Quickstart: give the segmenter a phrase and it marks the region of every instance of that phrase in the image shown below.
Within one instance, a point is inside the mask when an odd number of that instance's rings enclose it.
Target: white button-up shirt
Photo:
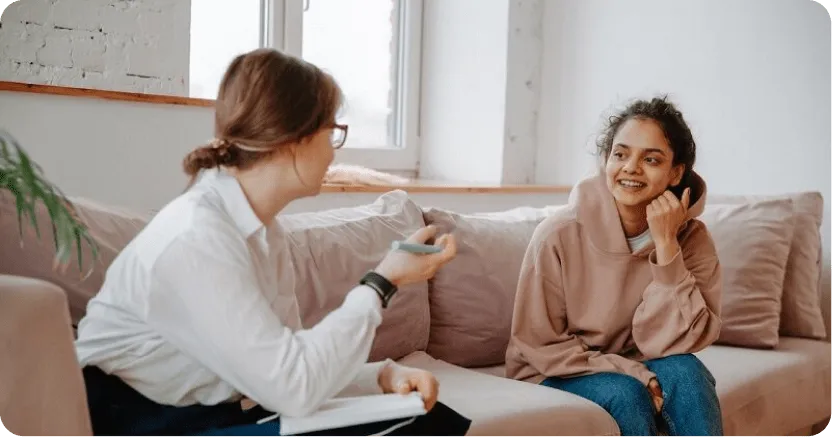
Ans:
[[[81,366],[96,365],[105,372],[119,376],[133,388],[155,402],[168,405],[213,404],[248,397],[270,411],[291,416],[304,415],[318,408],[323,402],[342,393],[379,392],[377,377],[382,363],[366,363],[381,316],[380,299],[370,287],[358,286],[349,292],[342,305],[313,327],[302,330],[295,296],[293,271],[283,232],[276,219],[266,226],[257,218],[235,177],[217,170],[206,172],[190,190],[165,206],[130,244],[120,253],[107,272],[101,291],[89,302],[86,315],[79,324],[76,348]]]

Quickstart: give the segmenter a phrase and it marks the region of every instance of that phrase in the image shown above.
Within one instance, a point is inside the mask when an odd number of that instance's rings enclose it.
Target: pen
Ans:
[[[441,252],[441,247],[432,245],[428,245],[415,243],[411,243],[403,241],[394,241],[392,244],[392,250],[400,250],[418,254],[429,254]]]

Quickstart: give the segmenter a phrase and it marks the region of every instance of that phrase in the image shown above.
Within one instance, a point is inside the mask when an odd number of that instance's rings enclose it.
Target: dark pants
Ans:
[[[721,410],[715,387],[715,380],[706,367],[694,355],[686,354],[645,361],[645,365],[655,374],[662,389],[664,402],[661,414],[657,416],[651,395],[642,382],[628,375],[613,373],[601,373],[571,378],[548,378],[542,382],[543,385],[570,392],[594,402],[606,410],[617,422],[622,435],[658,435],[660,425],[670,435],[723,435]]]
[[[88,402],[94,435],[280,435],[280,419],[256,425],[257,420],[273,415],[259,406],[243,411],[239,402],[225,403],[211,406],[201,405],[178,407],[158,404],[142,395],[130,387],[118,377],[106,374],[96,367],[85,367],[83,371],[88,398]],[[397,429],[388,435],[464,435],[470,426],[470,421],[445,405],[438,403],[428,414],[418,417],[410,424]],[[306,434],[311,435],[365,435],[378,433],[404,421],[394,420]]]

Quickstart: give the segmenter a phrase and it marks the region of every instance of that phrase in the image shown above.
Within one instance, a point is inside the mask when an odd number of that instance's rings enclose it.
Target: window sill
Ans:
[[[571,190],[571,186],[525,185],[481,184],[461,182],[457,183],[451,182],[420,180],[415,180],[406,184],[362,185],[340,184],[324,184],[321,193],[382,193],[394,190],[401,190],[411,193],[465,194],[532,194],[536,193],[555,194],[566,194]]]

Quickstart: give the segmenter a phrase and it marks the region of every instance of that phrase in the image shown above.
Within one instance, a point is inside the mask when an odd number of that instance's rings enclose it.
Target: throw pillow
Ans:
[[[389,251],[393,240],[404,239],[424,225],[421,209],[400,189],[382,195],[372,204],[314,212],[297,213],[278,216],[287,233],[295,274],[295,291],[304,328],[310,328],[342,304],[344,298],[366,272],[375,267]],[[415,351],[423,350],[427,347],[430,321],[428,301],[428,287],[426,282],[402,287],[393,298],[383,314],[383,321],[377,330],[376,336],[370,355],[370,360],[397,359]]]
[[[722,303],[721,309],[722,329],[717,343],[751,347],[772,348],[778,344],[779,338],[780,313],[786,267],[794,231],[793,206],[790,199],[779,199],[732,205],[707,205],[700,219],[707,227],[713,237],[723,274]]]

